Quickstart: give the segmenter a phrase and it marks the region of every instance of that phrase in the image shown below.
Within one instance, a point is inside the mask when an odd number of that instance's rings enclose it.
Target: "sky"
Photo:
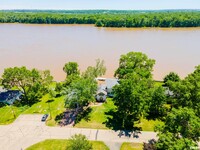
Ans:
[[[0,0],[0,9],[61,9],[72,10],[76,9],[80,10],[87,9],[105,9],[126,10],[150,10],[171,9],[200,9],[200,0]]]

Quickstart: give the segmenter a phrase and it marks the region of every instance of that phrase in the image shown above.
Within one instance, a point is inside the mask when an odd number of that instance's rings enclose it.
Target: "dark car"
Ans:
[[[42,117],[41,121],[46,121],[47,117],[48,119],[48,114],[46,114]]]

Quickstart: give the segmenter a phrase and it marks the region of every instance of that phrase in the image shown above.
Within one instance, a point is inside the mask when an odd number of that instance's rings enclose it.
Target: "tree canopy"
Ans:
[[[99,59],[96,60],[96,64],[94,67],[90,66],[86,69],[86,71],[81,74],[70,74],[67,78],[66,82],[67,82],[66,86],[64,88],[62,93],[66,96],[65,99],[66,107],[73,108],[77,107],[83,107],[87,105],[91,102],[95,100],[94,96],[95,96],[97,89],[97,83],[95,79],[95,78],[104,74],[105,74],[106,68],[104,65],[104,61],[102,61]],[[69,80],[70,78],[70,82],[68,82]],[[70,64],[70,63],[71,62],[67,63]],[[78,69],[79,68],[75,69],[78,70]]]
[[[2,77],[2,86],[7,89],[9,89],[16,88],[23,92],[24,96],[23,101],[24,99],[25,103],[30,105],[37,101],[37,100],[43,96],[43,94],[48,92],[48,85],[52,82],[53,78],[50,74],[50,71],[46,70],[47,71],[39,71],[35,69],[29,70],[25,67],[15,67],[13,68],[9,68],[5,69],[3,74]]]
[[[127,28],[134,27],[196,27],[200,26],[200,11],[183,11],[176,10],[172,11],[127,11],[123,10],[119,11],[115,10],[89,10],[91,11],[85,10],[64,11],[48,10],[44,11],[40,10],[18,10],[10,11],[0,11],[0,23],[17,23],[52,24],[94,24],[98,27],[129,27]]]
[[[66,76],[74,75],[78,75],[80,72],[78,68],[78,64],[75,62],[69,62],[65,64],[63,68],[63,71],[68,75]]]
[[[92,150],[93,148],[92,149],[92,144],[88,141],[85,135],[80,134],[77,134],[73,135],[69,141],[70,141],[70,143],[67,147],[66,150]]]
[[[120,84],[115,86],[114,89],[114,95],[113,99],[114,103],[117,108],[116,114],[117,112],[118,120],[121,120],[121,124],[122,128],[127,129],[132,129],[135,121],[138,121],[140,117],[146,113],[148,108],[148,101],[150,100],[151,96],[150,91],[153,84],[151,71],[155,62],[154,60],[148,58],[145,54],[138,52],[130,52],[125,55],[122,55],[120,59],[119,67],[116,71],[114,75],[120,79]]]
[[[196,116],[193,110],[192,109],[184,108],[181,108],[177,109],[172,109],[172,110],[167,116],[165,121],[165,125],[156,129],[159,131],[158,137],[159,135],[159,139],[156,145],[157,147],[157,149],[168,149],[173,150],[175,149],[180,150],[185,149],[189,149],[192,147],[197,146],[197,142],[199,141],[200,133],[200,118]]]
[[[125,55],[121,55],[119,62],[119,66],[117,70],[115,72],[115,77],[119,78],[119,79],[123,78],[127,78],[127,74],[128,75],[134,72],[138,74],[143,77],[148,78],[152,76],[151,72],[153,71],[153,65],[155,64],[155,60],[151,59],[148,58],[147,55],[140,52],[130,52]]]
[[[172,82],[176,82],[180,81],[180,78],[178,74],[174,72],[170,72],[169,74],[164,77],[163,81],[165,86],[169,85],[168,84],[167,82],[172,81]]]
[[[156,118],[164,116],[166,109],[164,106],[165,103],[166,105],[166,100],[167,98],[165,93],[165,89],[161,86],[157,87],[154,87],[156,88],[152,89],[151,93],[152,95],[148,105],[149,105],[148,114],[149,117],[152,118]]]
[[[169,82],[169,87],[170,89],[173,93],[173,104],[176,108],[179,106],[193,108],[198,116],[200,116],[200,79],[200,65],[198,66],[197,66],[194,72],[190,74],[184,79],[178,82]]]

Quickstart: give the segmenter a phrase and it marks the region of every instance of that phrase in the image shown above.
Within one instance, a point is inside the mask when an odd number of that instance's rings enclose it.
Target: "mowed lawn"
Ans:
[[[47,125],[51,126],[55,126],[57,124],[55,120],[55,117],[60,114],[64,112],[65,111],[64,104],[64,97],[54,98],[52,98],[48,95],[50,94],[48,94],[44,96],[41,101],[35,104],[31,107],[25,111],[24,112],[23,114],[50,114],[50,111],[52,116],[51,117],[49,116],[46,122]],[[48,103],[49,99],[52,102]]]
[[[103,129],[108,129],[105,124],[103,124],[107,119],[107,115],[106,117],[105,112],[109,112],[108,111],[115,108],[114,104],[111,98],[109,98],[106,100],[108,101],[102,104],[103,105],[91,106],[92,111],[91,109],[91,111],[88,115],[87,119],[83,118],[80,122],[75,125],[75,127],[82,128],[86,128]]]
[[[0,125],[4,125],[12,123],[16,118],[28,108],[27,106],[22,107],[8,106],[3,106],[5,107],[1,107],[0,110]]]
[[[103,105],[97,106],[93,106],[91,107],[92,109],[90,113],[86,118],[88,119],[83,118],[80,122],[75,125],[75,127],[82,128],[86,128],[103,129],[108,129],[105,124],[104,122],[107,120],[107,117],[105,113],[109,111],[110,110],[115,108],[115,106],[111,98],[108,98],[106,103],[101,104]],[[142,131],[154,131],[154,129],[155,125],[163,123],[161,121],[157,120],[149,120],[142,118],[140,123],[139,123],[134,126],[141,127],[142,129]]]
[[[155,125],[162,124],[163,124],[163,122],[159,120],[148,120],[143,118],[139,121],[141,122],[135,125],[137,127],[141,127],[142,131],[154,131],[154,129]]]
[[[13,106],[13,107],[9,106],[5,106],[0,108],[0,125],[3,125],[11,123],[15,120],[13,113],[18,117],[21,114],[50,114],[50,109],[51,111],[52,117],[47,119],[46,124],[49,126],[56,126],[57,124],[56,119],[55,121],[56,116],[60,115],[61,114],[66,110],[64,107],[64,97],[52,98],[51,98],[49,94],[46,94],[41,100],[41,101],[35,104],[30,107],[26,106],[22,107],[17,107]],[[111,98],[108,98],[106,103],[104,103],[101,105],[92,105],[91,107],[91,111],[87,116],[87,117],[82,118],[74,127],[83,128],[104,129],[108,129],[105,124],[107,117],[105,113],[110,111],[108,110],[110,110],[115,108],[114,104]],[[141,119],[141,123],[135,125],[138,127],[141,127],[143,131],[154,131],[154,126],[163,122],[156,120],[151,120]],[[53,101],[49,103],[46,102],[49,100]]]
[[[66,150],[66,148],[69,144],[69,140],[65,140],[61,139],[60,140],[56,139],[52,139],[50,140],[46,140],[33,145],[26,149],[27,150]],[[103,142],[97,141],[90,141],[92,144],[94,150],[109,150],[109,149]]]
[[[5,106],[0,108],[0,124],[3,125],[11,123],[15,120],[13,113],[18,117],[21,114],[50,114],[50,109],[51,111],[52,117],[51,121],[49,116],[46,124],[50,126],[55,126],[56,124],[55,117],[61,113],[65,111],[64,104],[64,99],[63,97],[55,98],[52,99],[49,95],[49,93],[42,98],[40,102],[36,103],[30,107],[26,106],[22,107],[18,107],[12,106],[14,107],[9,106]],[[48,103],[47,102],[48,100],[52,100],[52,102]],[[13,112],[12,110],[13,108]]]
[[[134,143],[124,142],[121,147],[120,150],[142,150],[143,148],[143,144],[141,143]]]

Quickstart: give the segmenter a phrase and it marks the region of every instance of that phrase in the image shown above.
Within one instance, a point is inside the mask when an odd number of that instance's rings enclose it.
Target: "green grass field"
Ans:
[[[14,107],[9,106],[5,106],[0,108],[0,124],[3,125],[8,124],[13,122],[16,118],[14,118],[14,114],[15,114],[17,118],[20,114],[44,114],[48,113],[49,114],[51,109],[52,119],[48,118],[47,123],[47,125],[51,126],[55,126],[56,124],[55,117],[61,113],[65,110],[64,105],[64,101],[63,97],[55,98],[53,100],[49,105],[47,102],[48,100],[52,100],[52,98],[47,93],[41,100],[41,101],[35,104],[30,107],[26,106],[22,107],[18,107],[12,106]],[[12,110],[13,108],[13,112]]]
[[[74,126],[77,127],[82,128],[86,128],[103,129],[109,129],[102,123],[106,121],[106,117],[105,112],[107,112],[112,109],[116,107],[114,105],[112,99],[108,98],[106,103],[101,104],[103,105],[97,106],[92,106],[92,110],[90,114],[88,115],[87,119],[83,118],[79,123]]]
[[[141,123],[139,123],[134,126],[139,127],[143,128],[142,129],[142,131],[154,131],[154,129],[155,125],[162,124],[163,124],[163,122],[158,120],[149,120],[142,118],[140,122]]]
[[[46,124],[49,126],[54,126],[58,123],[55,120],[56,116],[60,115],[61,114],[65,111],[64,104],[64,97],[55,98],[53,99],[47,93],[41,100],[41,101],[35,104],[30,107],[26,106],[22,107],[17,107],[5,106],[1,108],[0,109],[0,125],[3,125],[11,123],[15,120],[13,113],[13,111],[17,118],[20,114],[44,114],[48,113],[49,114],[51,109],[52,118],[48,117]],[[104,123],[107,119],[107,117],[105,113],[112,109],[116,108],[115,107],[111,98],[108,98],[106,103],[101,104],[103,105],[91,106],[91,111],[87,116],[87,117],[82,118],[74,127],[83,128],[106,129],[108,129]],[[135,126],[140,127],[141,127],[143,131],[153,131],[156,124],[161,123],[160,121],[156,120],[151,120],[141,119],[141,122]],[[48,100],[53,100],[50,104],[47,103]]]
[[[102,105],[98,106],[93,106],[91,112],[86,119],[83,118],[79,123],[75,125],[75,127],[82,128],[86,128],[103,129],[108,129],[105,124],[102,123],[107,120],[107,116],[104,114],[110,110],[115,108],[114,104],[113,103],[112,99],[108,98],[107,101],[107,103],[103,103]],[[135,125],[137,126],[135,127],[141,127],[143,131],[154,131],[154,126],[163,122],[159,121],[160,120],[150,120],[144,119],[142,118],[140,123]]]
[[[25,111],[24,112],[23,114],[46,114],[46,113],[50,114],[50,109],[51,111],[52,118],[50,120],[50,115],[48,118],[46,124],[50,126],[55,126],[56,124],[55,117],[65,111],[64,104],[64,97],[54,98],[52,99],[48,94],[44,96],[41,101],[35,104]],[[52,100],[52,102],[48,103],[47,102],[48,100]]]
[[[27,109],[29,107],[24,106],[26,107],[22,107],[8,106],[3,106],[5,107],[1,107],[0,110],[0,117],[1,115],[0,120],[0,125],[4,125],[12,123],[16,118],[14,117],[17,117]]]
[[[143,148],[143,144],[141,143],[132,143],[124,142],[121,147],[120,150],[142,150]]]
[[[69,141],[67,140],[62,140],[54,139],[52,140],[46,140],[33,145],[26,149],[27,150],[66,150],[67,145],[69,145]],[[90,141],[92,144],[94,150],[109,150],[109,149],[103,142],[97,141]]]

